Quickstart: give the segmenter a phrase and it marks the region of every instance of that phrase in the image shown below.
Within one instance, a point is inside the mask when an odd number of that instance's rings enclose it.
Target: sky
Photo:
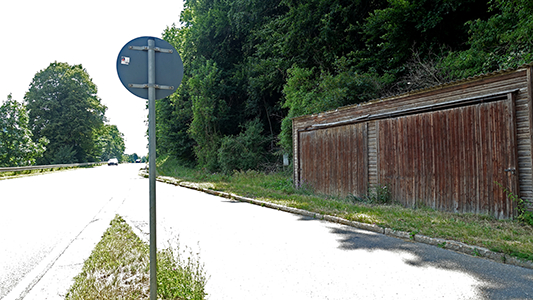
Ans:
[[[125,1],[105,0],[79,1],[69,0],[15,0],[0,2],[0,60],[0,101],[6,100],[10,93],[14,99],[22,102],[32,80],[36,73],[46,68],[55,61],[74,65],[81,64],[97,86],[100,99],[108,108],[106,115],[109,124],[116,125],[124,135],[126,147],[125,153],[143,155],[148,154],[146,137],[147,119],[146,100],[135,96],[123,87],[116,72],[116,61],[119,52],[126,43],[135,38],[142,36],[152,36],[161,38],[163,31],[174,24],[179,25],[179,17],[183,7],[183,0],[129,0]]]

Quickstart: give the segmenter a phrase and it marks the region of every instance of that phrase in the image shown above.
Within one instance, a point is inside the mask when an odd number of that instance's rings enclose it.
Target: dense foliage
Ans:
[[[40,157],[45,150],[48,143],[48,139],[41,137],[36,143],[32,139],[33,134],[29,128],[29,118],[26,108],[23,104],[18,102],[8,95],[7,100],[0,105],[0,167],[26,166],[35,163],[36,158]]]
[[[136,153],[132,153],[134,154],[123,154],[122,157],[121,162],[136,163],[146,163],[147,161],[147,157],[145,156],[141,157]]]
[[[104,125],[106,107],[102,105],[98,96],[96,86],[85,69],[80,65],[72,66],[66,63],[53,62],[45,69],[40,71],[35,75],[25,96],[25,100],[29,118],[29,127],[33,133],[34,143],[44,138],[50,141],[43,155],[37,158],[37,164],[46,164],[69,163],[105,160],[111,156],[121,158],[124,148],[124,140],[122,135],[115,126]]]
[[[112,158],[116,158],[122,161],[122,155],[124,154],[125,146],[124,138],[123,134],[119,131],[116,125],[105,124],[98,130],[96,134],[97,138],[97,146],[100,150],[100,161],[106,161]]]
[[[255,169],[275,165],[284,153],[291,154],[292,142],[291,118],[370,100],[379,97],[404,92],[503,68],[515,67],[532,60],[533,6],[529,0],[377,0],[231,0],[187,0],[180,18],[181,26],[172,25],[163,32],[163,38],[175,46],[184,61],[185,77],[177,93],[157,103],[157,142],[159,154],[173,156],[188,165],[196,165],[209,171]]]

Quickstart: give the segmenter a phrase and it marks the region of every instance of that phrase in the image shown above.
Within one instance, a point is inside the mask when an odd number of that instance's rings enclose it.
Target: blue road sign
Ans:
[[[127,43],[121,50],[117,58],[116,66],[118,75],[122,84],[133,94],[144,99],[148,99],[148,90],[149,86],[148,77],[148,40],[154,40],[155,44],[154,50],[155,52],[155,99],[162,99],[174,93],[180,84],[183,77],[183,63],[178,53],[172,45],[161,39],[154,37],[138,37]]]

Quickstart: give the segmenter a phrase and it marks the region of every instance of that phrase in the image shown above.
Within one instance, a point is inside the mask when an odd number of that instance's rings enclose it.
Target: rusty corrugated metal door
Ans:
[[[436,209],[458,212],[486,213],[499,218],[507,218],[513,214],[513,203],[499,183],[511,192],[518,194],[517,175],[516,135],[513,98],[509,96],[507,100],[479,104],[383,120],[378,121],[378,179],[381,184],[387,184],[391,190],[394,199],[407,206],[423,204]]]
[[[300,149],[299,158],[300,176],[299,180],[300,184],[313,186],[315,193],[341,196],[354,195],[361,196],[366,194],[368,189],[368,159],[367,148],[368,140],[366,123],[348,125],[308,131],[300,131],[299,136]]]

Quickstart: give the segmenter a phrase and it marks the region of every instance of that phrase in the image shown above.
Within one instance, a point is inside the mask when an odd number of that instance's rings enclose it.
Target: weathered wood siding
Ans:
[[[314,187],[316,193],[332,195],[345,196],[350,194],[359,195],[365,195],[368,189],[367,150],[367,128],[366,124],[353,124],[342,128],[338,127],[300,133],[301,152],[300,156],[303,157],[301,166],[302,176],[299,181],[301,185],[309,184]]]
[[[406,206],[422,204],[442,210],[457,212],[473,212],[493,215],[499,218],[507,217],[513,213],[513,204],[499,184],[509,188],[517,195],[516,155],[514,150],[515,138],[515,130],[513,114],[513,101],[508,100],[480,104],[428,113],[389,119],[379,121],[379,181],[389,186],[393,198]]]
[[[297,184],[304,180],[323,193],[334,195],[365,194],[367,188],[377,184],[389,184],[393,190],[393,197],[407,206],[419,202],[438,209],[460,212],[489,213],[501,218],[511,217],[514,205],[495,181],[499,182],[507,189],[526,200],[533,201],[532,154],[533,119],[532,102],[532,72],[530,66],[520,69],[490,74],[414,93],[342,108],[332,111],[293,119],[294,157],[294,179]],[[354,142],[354,129],[364,125],[366,142]]]

